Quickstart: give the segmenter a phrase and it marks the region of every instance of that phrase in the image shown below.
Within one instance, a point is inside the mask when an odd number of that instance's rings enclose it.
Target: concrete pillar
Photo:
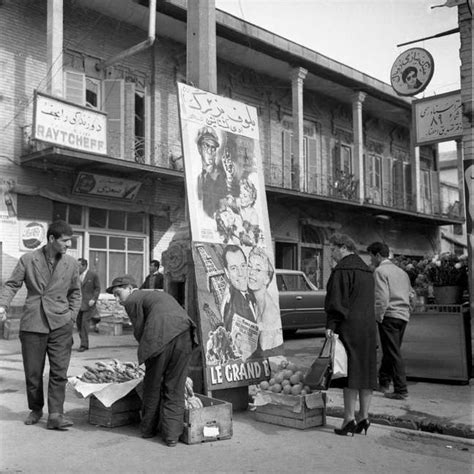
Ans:
[[[456,140],[457,160],[458,180],[459,198],[461,217],[465,216],[464,180],[463,161],[463,149],[462,140]]]
[[[193,0],[187,2],[187,82],[200,89],[213,93],[217,93],[216,39],[215,0]]]
[[[63,97],[63,0],[48,0],[47,7],[47,92],[54,96]]]
[[[423,205],[422,200],[422,196],[420,192],[421,188],[420,154],[420,148],[415,145],[415,130],[413,124],[410,129],[410,149],[411,167],[412,189],[412,211],[422,212]]]
[[[359,183],[358,190],[358,196],[360,203],[363,203],[365,195],[364,163],[363,156],[363,131],[362,110],[362,106],[367,94],[358,90],[353,96],[352,101],[353,128],[354,140],[354,173]]]
[[[303,146],[304,134],[304,122],[303,99],[303,82],[308,72],[305,68],[297,67],[292,69],[291,73],[292,89],[292,106],[293,126],[293,167],[294,177],[293,183],[298,183],[298,190],[307,191],[306,186],[306,179],[307,173],[306,164],[304,161],[304,150]],[[297,163],[297,167],[294,166]]]

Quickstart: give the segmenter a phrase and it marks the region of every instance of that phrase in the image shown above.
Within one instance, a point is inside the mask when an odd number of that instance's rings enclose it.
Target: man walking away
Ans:
[[[46,428],[63,430],[74,424],[63,416],[63,410],[68,369],[73,341],[73,329],[77,314],[81,305],[81,293],[78,264],[74,258],[65,254],[71,246],[73,230],[65,221],[55,221],[49,227],[47,233],[47,245],[30,253],[25,253],[19,260],[11,275],[0,292],[0,318],[4,321],[6,312],[12,299],[24,283],[27,289],[27,295],[20,323],[20,337],[27,392],[28,405],[31,411],[24,423],[30,425],[38,423],[43,414],[44,397],[43,390],[43,377],[46,355],[49,361],[48,406],[49,416]]]
[[[374,242],[366,249],[370,255],[372,264],[375,268],[374,274],[375,284],[375,315],[378,326],[383,355],[379,373],[379,386],[385,397],[398,400],[408,399],[408,394],[404,362],[401,355],[401,348],[404,332],[410,316],[410,299],[414,293],[407,273],[389,260],[389,247],[381,242]],[[394,388],[393,392],[389,392],[390,381],[393,381]]]
[[[88,269],[88,261],[82,257],[78,259],[79,266],[82,296],[82,301],[80,310],[78,314],[76,323],[80,339],[80,346],[78,351],[82,352],[89,349],[89,331],[91,319],[97,312],[96,304],[100,293],[100,283],[98,274]]]

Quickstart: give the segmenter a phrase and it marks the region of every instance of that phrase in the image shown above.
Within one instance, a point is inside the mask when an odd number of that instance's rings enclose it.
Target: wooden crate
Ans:
[[[319,426],[324,426],[326,423],[326,394],[321,392],[317,392],[304,396],[298,396],[275,394],[271,395],[275,402],[257,406],[255,410],[255,420],[300,429],[304,429]]]
[[[203,402],[203,408],[195,409],[186,409],[184,420],[184,431],[180,439],[185,443],[190,444],[194,444],[203,442],[230,439],[233,433],[232,424],[232,404],[227,402],[208,397],[200,394],[195,394]]]
[[[89,423],[110,428],[136,423],[140,421],[141,398],[140,398],[135,389],[124,397],[114,403],[109,407],[105,407],[93,394],[90,398],[89,411]]]

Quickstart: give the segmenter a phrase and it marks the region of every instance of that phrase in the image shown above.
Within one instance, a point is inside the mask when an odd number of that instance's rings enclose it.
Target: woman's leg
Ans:
[[[368,419],[369,415],[369,409],[371,401],[373,391],[370,389],[360,389],[359,392],[359,403],[360,407],[359,414],[359,420]]]
[[[344,415],[343,426],[350,421],[355,419],[355,411],[358,392],[357,389],[343,388],[344,410]]]

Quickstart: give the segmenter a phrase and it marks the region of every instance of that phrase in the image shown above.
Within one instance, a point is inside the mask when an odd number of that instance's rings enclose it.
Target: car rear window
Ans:
[[[311,291],[312,289],[305,279],[303,275],[295,274],[278,274],[277,277],[277,285],[279,291]]]

